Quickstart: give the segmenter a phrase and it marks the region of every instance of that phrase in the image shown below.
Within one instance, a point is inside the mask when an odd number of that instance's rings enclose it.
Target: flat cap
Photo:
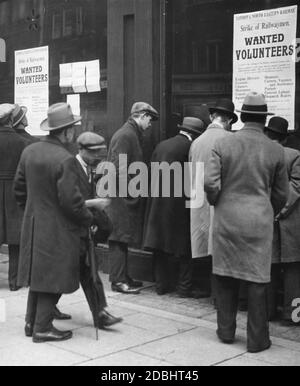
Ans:
[[[77,143],[79,147],[79,148],[84,149],[91,150],[95,150],[102,149],[105,145],[105,139],[101,136],[93,132],[83,132],[77,139]]]
[[[159,114],[150,104],[143,102],[137,102],[133,104],[131,111],[131,115],[137,113],[145,113],[149,114],[152,118],[154,120],[158,120]]]
[[[16,106],[12,104],[4,103],[5,104],[0,104],[0,119],[6,118],[6,117],[12,113],[15,107]]]

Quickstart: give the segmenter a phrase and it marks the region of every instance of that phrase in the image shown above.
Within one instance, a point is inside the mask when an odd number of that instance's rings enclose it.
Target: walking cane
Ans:
[[[93,282],[96,287],[98,275],[98,266],[97,268],[95,249],[93,238],[93,232],[91,228],[89,228],[88,239],[88,251],[89,263],[93,281]],[[97,295],[96,304],[96,312],[97,318],[100,312],[99,307],[99,300]],[[96,338],[97,342],[99,340],[99,336],[98,332],[99,332],[98,324],[97,323],[95,327],[96,329]],[[95,294],[97,294],[97,291],[95,291]]]

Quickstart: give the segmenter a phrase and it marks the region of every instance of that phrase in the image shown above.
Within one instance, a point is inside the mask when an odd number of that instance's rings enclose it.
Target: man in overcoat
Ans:
[[[214,107],[209,108],[211,123],[207,128],[204,134],[195,140],[192,145],[190,151],[189,159],[193,166],[192,169],[192,189],[196,191],[196,185],[199,184],[197,177],[195,165],[200,162],[204,164],[204,175],[211,155],[211,152],[217,139],[232,135],[229,131],[232,125],[238,121],[238,117],[234,112],[235,107],[231,100],[226,99],[222,99],[217,101]],[[199,259],[208,258],[211,265],[212,245],[212,227],[213,209],[209,204],[205,195],[204,203],[200,208],[191,208],[191,224],[190,228],[191,232],[191,239],[192,257]],[[211,286],[213,287],[213,281]]]
[[[8,104],[2,104],[0,107],[0,245],[4,243],[8,243],[9,261],[9,270],[8,275],[9,287],[11,291],[15,291],[20,288],[17,284],[17,280],[19,253],[20,236],[23,213],[21,209],[17,204],[16,200],[13,193],[13,182],[16,170],[22,153],[28,142],[16,134],[12,127],[13,120],[12,115],[14,109],[14,105]]]
[[[102,281],[99,275],[97,268],[95,273],[96,281],[93,280],[93,275],[91,271],[92,267],[88,257],[89,241],[88,228],[82,228],[80,235],[80,283],[85,295],[91,311],[95,327],[102,328],[109,327],[122,321],[122,318],[113,316],[106,310],[107,304],[106,298]],[[95,198],[95,191],[94,172],[102,156],[105,145],[105,141],[103,137],[93,132],[83,132],[77,139],[77,143],[79,151],[76,156],[79,179],[79,184],[81,192],[85,200],[90,200]],[[106,213],[100,208],[96,209],[91,208],[97,220],[98,227],[106,221]]]
[[[289,179],[289,197],[288,202],[276,218],[274,230],[271,283],[269,301],[270,319],[275,318],[277,313],[278,299],[278,291],[280,287],[281,279],[281,271],[283,271],[283,310],[282,315],[283,323],[287,325],[293,325],[292,317],[293,308],[292,306],[293,300],[299,298],[300,294],[300,239],[297,232],[300,228],[300,152],[294,149],[284,147],[285,160]],[[265,132],[270,139],[281,144],[285,143],[288,133],[288,121],[281,117],[273,117],[269,122]]]
[[[215,275],[217,308],[218,338],[225,343],[233,343],[235,336],[239,285],[241,280],[247,282],[248,292],[248,304],[247,347],[248,351],[253,353],[268,349],[271,345],[268,326],[267,291],[270,281],[274,214],[277,215],[287,202],[289,189],[288,178],[284,158],[284,152],[281,146],[269,140],[264,134],[264,130],[268,109],[264,95],[252,92],[246,96],[241,112],[241,119],[245,124],[243,129],[233,135],[216,141],[205,178],[205,188],[209,203],[215,207],[213,226],[213,271]]]
[[[128,247],[140,248],[142,243],[142,237],[144,214],[145,207],[144,203],[144,199],[140,197],[134,198],[128,195],[128,192],[122,192],[117,189],[117,197],[112,198],[111,204],[106,210],[113,223],[113,231],[109,239],[109,250],[110,280],[112,284],[112,290],[126,294],[138,294],[143,283],[133,280],[128,274],[127,262],[128,254]],[[132,106],[131,115],[127,122],[113,136],[109,147],[107,160],[115,166],[117,182],[121,181],[119,187],[124,184],[126,189],[131,180],[134,176],[128,174],[127,172],[129,165],[135,162],[145,162],[145,157],[143,151],[143,139],[145,131],[151,127],[151,121],[158,119],[158,113],[153,107],[146,103],[142,102],[137,102]]]
[[[13,128],[17,134],[26,140],[27,140],[28,144],[34,143],[39,141],[39,139],[29,134],[25,129],[28,125],[28,121],[26,116],[27,112],[27,108],[24,106],[20,106],[17,104],[15,104],[15,107],[12,114],[13,122]]]
[[[18,284],[24,286],[30,286],[27,307],[25,333],[29,336],[33,334],[33,342],[59,341],[68,339],[72,337],[72,331],[58,331],[53,325],[54,309],[61,295],[72,293],[79,288],[79,280],[80,234],[82,227],[89,227],[93,221],[93,215],[87,208],[79,186],[78,177],[77,160],[66,149],[64,145],[72,141],[74,136],[74,124],[80,121],[82,117],[74,116],[69,105],[65,103],[58,103],[51,106],[48,111],[48,118],[41,123],[41,129],[50,133],[43,140],[27,147],[23,153],[16,174],[14,188],[17,201],[21,207],[25,209],[21,238]]]
[[[169,269],[169,264],[174,257],[179,258],[179,277],[177,287],[177,293],[183,297],[190,297],[193,295],[192,290],[192,267],[190,233],[190,210],[188,205],[189,199],[186,195],[184,190],[186,186],[189,186],[189,169],[184,167],[188,162],[189,150],[192,143],[204,130],[204,123],[199,119],[191,117],[185,117],[182,124],[179,127],[179,134],[158,144],[152,156],[151,162],[168,165],[171,167],[180,167],[180,171],[168,173],[170,176],[169,197],[163,197],[161,194],[157,197],[149,197],[147,203],[146,215],[144,229],[144,248],[154,252],[154,271],[156,283],[156,291],[159,296],[171,291],[169,280],[170,276]],[[167,178],[161,171],[151,181],[151,187],[157,186],[162,194],[163,184]],[[181,192],[175,193],[179,188],[181,183]]]

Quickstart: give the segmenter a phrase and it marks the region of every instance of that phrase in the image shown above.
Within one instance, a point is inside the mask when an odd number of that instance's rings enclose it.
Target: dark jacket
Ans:
[[[111,205],[105,210],[113,223],[113,231],[109,240],[122,242],[134,247],[140,248],[142,241],[143,220],[145,205],[145,199],[140,198],[118,197],[118,190],[117,197],[112,199]],[[128,179],[128,184],[133,177],[126,174],[126,169],[131,163],[139,161],[144,163],[143,144],[143,133],[134,120],[130,118],[121,129],[116,132],[112,138],[108,152],[108,161],[115,165],[117,176],[117,182],[121,176],[122,180]],[[127,162],[119,162],[119,155],[127,155]],[[125,182],[125,187],[128,185]]]
[[[79,288],[79,271],[80,237],[82,227],[87,227],[91,224],[93,217],[90,211],[86,208],[82,194],[80,190],[77,166],[77,161],[64,147],[58,139],[47,137],[41,141],[27,147],[23,153],[16,175],[14,188],[17,200],[21,207],[25,209],[21,238],[18,283],[22,286],[30,286],[32,291],[52,293],[71,293]]]
[[[184,194],[184,178],[177,182],[182,186],[182,197],[175,197],[174,192],[174,173],[170,173],[171,177],[170,182],[170,197],[150,197],[147,202],[146,216],[144,230],[144,248],[148,250],[159,250],[179,257],[190,255],[191,251],[190,234],[190,209],[186,209],[186,203],[188,199]],[[180,165],[182,170],[184,170],[184,163],[188,163],[188,157],[190,148],[192,141],[183,135],[179,134],[177,136],[162,142],[157,146],[153,154],[152,161],[157,163],[166,162],[169,164],[176,162]],[[162,189],[162,184],[166,182],[166,178],[163,179],[162,173],[158,173],[156,180],[151,181],[152,186],[160,186]],[[180,176],[180,171],[176,173],[176,177]],[[188,187],[188,179],[186,183]]]
[[[39,139],[31,135],[27,132],[24,130],[19,129],[15,129],[15,132],[21,137],[27,141],[28,145],[29,145],[33,143],[39,142]]]
[[[213,272],[217,275],[231,277],[257,283],[270,283],[274,215],[278,214],[288,200],[289,184],[282,146],[273,142],[264,135],[261,125],[254,123],[246,123],[243,129],[231,136],[216,141],[212,154],[212,157],[205,174],[205,187],[209,203],[215,206],[213,226]]]
[[[19,206],[18,206],[13,193],[13,181],[18,164],[22,153],[28,142],[16,134],[13,129],[6,127],[0,127],[0,244],[5,243],[17,245],[20,243],[20,234],[23,216],[23,212]]]

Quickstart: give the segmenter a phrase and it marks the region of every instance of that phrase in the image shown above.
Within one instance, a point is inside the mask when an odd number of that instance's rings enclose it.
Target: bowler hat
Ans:
[[[151,116],[153,120],[158,120],[159,114],[150,104],[143,102],[137,102],[133,104],[131,111],[131,115],[135,114],[136,113],[145,113]]]
[[[27,108],[24,106],[20,106],[17,104],[15,104],[15,107],[12,113],[13,121],[13,127],[19,126],[18,125],[22,120],[23,119],[27,112]]]
[[[77,143],[79,147],[80,148],[82,149],[93,150],[103,149],[105,143],[105,139],[101,136],[93,132],[83,132],[77,139]]]
[[[268,112],[268,108],[265,97],[264,95],[256,92],[250,92],[245,98],[243,105],[241,110],[237,110],[237,112],[242,113],[260,115],[275,115],[272,113]]]
[[[208,107],[206,104],[202,104],[200,105],[189,105],[185,106],[184,110],[185,116],[198,118],[199,119],[204,122],[205,126],[206,129],[207,127],[207,126],[211,124],[210,116],[210,112]]]
[[[234,113],[235,107],[233,102],[229,99],[228,99],[225,98],[221,99],[216,102],[215,106],[209,108],[210,113],[212,114],[215,112],[219,112],[225,114],[231,118],[232,120],[232,124],[236,123],[238,120],[238,116]]]
[[[5,118],[11,114],[14,109],[15,106],[13,104],[3,103],[5,104],[0,104],[0,119],[1,119]]]
[[[65,127],[70,126],[82,120],[81,116],[73,115],[72,109],[71,109],[70,105],[64,102],[56,103],[49,107],[47,115],[49,117],[43,121],[40,125],[41,130],[46,131],[52,131],[64,128]]]
[[[287,120],[281,117],[277,116],[272,118],[271,118],[266,129],[277,133],[283,135],[287,135],[288,133],[288,128],[289,124]]]
[[[198,135],[202,134],[205,129],[205,125],[203,121],[197,118],[193,117],[185,117],[182,124],[178,126],[179,129]]]

